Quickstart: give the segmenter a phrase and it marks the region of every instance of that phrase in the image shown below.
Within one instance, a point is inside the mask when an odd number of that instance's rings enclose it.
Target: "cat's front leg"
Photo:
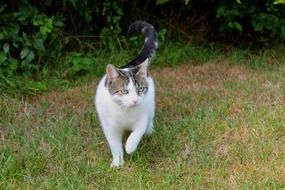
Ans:
[[[153,121],[149,122],[149,124],[146,130],[145,134],[150,135],[153,133],[154,129],[153,125]]]
[[[151,116],[148,123],[145,134],[150,135],[154,132],[154,131],[153,116]]]
[[[148,125],[148,121],[147,116],[146,118],[142,118],[138,123],[137,121],[136,127],[132,133],[130,135],[127,140],[126,144],[125,149],[128,154],[132,154],[136,149],[141,139],[145,132]]]
[[[145,133],[148,135],[152,134],[154,131],[154,126],[153,121],[154,119],[155,109],[154,96],[151,103],[150,101],[149,107],[148,105],[149,110],[148,113],[149,111],[149,116],[148,125]]]
[[[124,164],[123,154],[123,150],[122,137],[123,132],[119,130],[116,130],[108,128],[106,129],[105,127],[104,131],[105,135],[112,153],[112,161],[111,166],[114,167],[118,167]]]

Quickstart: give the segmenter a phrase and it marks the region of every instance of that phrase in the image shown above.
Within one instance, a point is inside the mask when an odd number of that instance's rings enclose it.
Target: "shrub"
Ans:
[[[114,50],[128,48],[128,42],[137,47],[142,45],[139,37],[134,37],[126,43],[124,36],[129,24],[135,20],[141,19],[151,22],[159,31],[159,36],[162,41],[183,38],[199,41],[199,39],[227,42],[238,44],[251,44],[255,42],[268,43],[284,41],[285,35],[285,15],[284,0],[258,0],[201,0],[186,0],[182,1],[166,0],[146,1],[130,1],[120,0],[116,1],[106,0],[99,1],[85,0],[51,0],[45,1],[16,0],[12,1],[6,1],[0,5],[0,80],[17,81],[19,76],[35,80],[37,73],[47,66],[52,70],[57,70],[59,64],[72,67],[67,69],[70,76],[87,72],[91,63],[89,59],[84,59],[86,51],[102,49]],[[59,59],[59,57],[66,56],[65,52],[74,52],[74,50],[81,53],[67,54],[67,58]],[[0,88],[5,84],[13,84],[14,82],[3,83]],[[42,84],[33,86],[40,86],[42,90]]]
[[[260,1],[254,0],[256,1],[246,0],[242,1],[238,0],[234,1],[227,1],[216,1],[216,15],[219,31],[224,32],[233,32],[234,34],[238,33],[246,35],[250,35],[252,40],[267,41],[277,39],[285,39],[285,11],[284,6],[274,3],[274,1],[270,1],[266,0]]]
[[[61,53],[62,45],[60,37],[60,30],[63,25],[63,18],[59,16],[48,16],[26,1],[21,1],[17,10],[11,12],[11,7],[6,4],[2,5],[0,12],[0,46],[4,48],[0,52],[0,62],[1,74],[6,76],[18,73],[28,76],[38,71],[44,62],[50,57],[54,58]]]

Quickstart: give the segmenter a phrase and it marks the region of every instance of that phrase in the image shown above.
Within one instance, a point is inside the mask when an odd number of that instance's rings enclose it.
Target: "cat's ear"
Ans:
[[[106,71],[109,82],[110,81],[118,77],[119,75],[119,74],[115,66],[111,64],[108,64],[106,68]]]
[[[137,70],[136,75],[140,75],[142,77],[147,77],[148,73],[147,70],[149,62],[149,59],[146,59],[145,61],[141,63],[138,67],[138,72]]]

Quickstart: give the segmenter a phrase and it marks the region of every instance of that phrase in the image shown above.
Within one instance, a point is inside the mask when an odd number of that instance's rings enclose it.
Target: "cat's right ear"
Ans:
[[[108,64],[106,68],[106,70],[107,76],[109,81],[111,81],[119,76],[119,74],[115,66],[111,64]]]

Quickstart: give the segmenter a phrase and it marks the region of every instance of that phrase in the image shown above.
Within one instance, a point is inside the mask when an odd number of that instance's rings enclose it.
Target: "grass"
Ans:
[[[134,155],[125,157],[125,165],[118,169],[110,168],[110,153],[94,110],[93,97],[99,77],[88,75],[79,82],[69,84],[66,88],[51,89],[45,93],[32,96],[17,96],[1,95],[0,103],[0,189],[285,189],[285,183],[285,113],[285,66],[282,62],[282,54],[268,53],[253,54],[237,50],[225,54],[222,49],[196,48],[189,46],[182,48],[177,44],[177,55],[169,50],[161,50],[161,54],[167,56],[158,56],[150,72],[156,82],[157,96],[157,107],[155,123],[155,133],[151,136],[143,139]],[[108,56],[103,65],[116,59]],[[125,55],[121,55],[123,63]]]

